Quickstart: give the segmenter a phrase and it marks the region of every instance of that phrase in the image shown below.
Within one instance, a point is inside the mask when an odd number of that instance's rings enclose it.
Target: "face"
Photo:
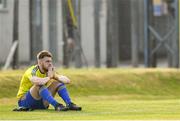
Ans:
[[[50,57],[44,57],[44,58],[39,60],[38,65],[41,66],[42,69],[46,72],[47,72],[49,67],[52,67],[53,63],[52,65],[52,58]]]

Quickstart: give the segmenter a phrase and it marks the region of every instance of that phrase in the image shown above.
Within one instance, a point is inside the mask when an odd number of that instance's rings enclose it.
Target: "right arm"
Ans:
[[[34,76],[30,78],[30,80],[33,84],[38,85],[43,85],[47,83],[50,79],[50,77],[46,77],[42,78],[35,76]]]

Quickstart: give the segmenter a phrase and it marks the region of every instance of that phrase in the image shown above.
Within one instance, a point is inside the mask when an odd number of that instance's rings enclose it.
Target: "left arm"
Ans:
[[[61,75],[59,75],[55,73],[53,79],[54,79],[60,82],[65,84],[69,84],[70,83],[70,79],[68,77]]]

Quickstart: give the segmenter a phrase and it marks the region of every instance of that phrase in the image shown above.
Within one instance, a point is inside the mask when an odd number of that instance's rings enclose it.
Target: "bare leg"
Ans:
[[[33,85],[30,90],[30,93],[33,98],[37,100],[41,99],[40,94],[39,96],[39,92],[40,86],[34,85]]]
[[[48,88],[48,89],[52,95],[54,97],[57,92],[59,93],[58,90],[59,86],[63,83],[57,82],[59,81],[54,81]],[[68,109],[71,110],[79,111],[83,109],[82,108],[71,102],[70,103],[69,105],[68,103]],[[47,106],[50,104],[46,101],[44,101],[44,105]],[[70,98],[68,94],[67,90],[63,93],[67,94],[65,95],[68,96],[69,100]],[[60,97],[65,101],[65,103],[67,102],[64,100],[67,100],[63,98],[63,96]]]
[[[51,93],[53,97],[54,97],[57,92],[58,87],[61,83],[57,81],[53,81],[52,83],[48,88],[48,89]]]
[[[39,94],[40,86],[34,85],[33,85],[30,90],[30,93],[33,98],[37,100],[40,100],[41,98],[41,96]],[[49,91],[52,95],[54,97],[57,91],[57,88],[60,83],[56,81],[54,81],[48,88]],[[46,107],[50,104],[48,102],[44,100],[44,104]]]
[[[41,99],[40,95],[39,94],[40,86],[34,85],[33,85],[30,90],[30,92],[33,98],[37,100]],[[56,81],[55,81],[53,82],[52,83],[48,88],[48,89],[52,95],[54,97],[57,91],[57,89],[59,85],[60,84],[62,84]]]
[[[52,94],[53,98],[57,92],[57,90],[58,86],[62,83],[60,83],[57,81],[53,81],[52,83],[48,88],[49,92]],[[50,104],[48,102],[44,100],[44,105],[47,106]]]

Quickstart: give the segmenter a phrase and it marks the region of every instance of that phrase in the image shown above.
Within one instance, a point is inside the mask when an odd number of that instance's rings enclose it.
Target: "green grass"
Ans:
[[[21,77],[24,71],[25,70],[10,71],[1,71],[0,76],[0,119],[45,119],[49,120],[68,119],[104,119],[108,120],[113,119],[180,119],[180,71],[176,69],[63,69],[59,69],[58,72],[62,74],[67,75],[72,80],[72,84],[67,86],[72,97],[74,101],[79,104],[83,107],[83,111],[79,112],[67,111],[69,112],[55,112],[52,107],[48,110],[38,110],[30,112],[14,112],[10,111],[16,106],[16,101],[15,96],[17,92]]]
[[[166,100],[122,100],[117,96],[90,96],[86,97],[76,97],[74,102],[78,102],[83,108],[84,109],[80,112],[75,112],[71,111],[65,112],[55,112],[52,108],[52,107],[48,110],[37,110],[30,112],[13,112],[11,111],[14,106],[14,102],[15,103],[14,99],[4,99],[6,103],[2,103],[0,105],[0,120],[6,119],[6,120],[10,119],[27,120],[29,119],[34,120],[46,119],[47,120],[75,120],[75,119],[79,120],[79,119],[83,120],[90,119],[99,120],[104,119],[108,120],[115,119],[172,119],[180,119],[180,102],[178,99]],[[1,101],[2,102],[2,98]]]
[[[72,81],[72,84],[68,85],[68,87],[72,95],[80,96],[97,95],[114,95],[118,94],[127,95],[125,94],[132,95],[157,96],[172,97],[176,97],[174,98],[180,97],[180,87],[179,89],[180,81],[180,71],[175,69],[78,69],[72,69],[68,70],[64,69],[66,70],[58,70],[58,72],[68,76]],[[15,96],[17,92],[21,77],[24,71],[22,70],[20,71],[2,71],[0,74],[0,98],[7,97],[15,97]],[[7,92],[8,93],[3,93],[3,92]]]

